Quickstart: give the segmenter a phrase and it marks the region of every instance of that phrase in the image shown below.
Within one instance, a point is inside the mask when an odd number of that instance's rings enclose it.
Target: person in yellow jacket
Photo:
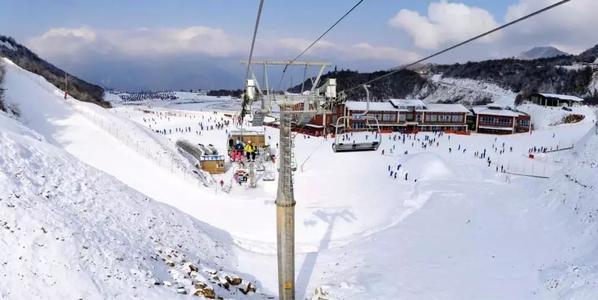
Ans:
[[[245,150],[247,160],[249,160],[254,161],[256,156],[256,148],[252,143],[251,141],[248,141],[244,148],[244,152]]]

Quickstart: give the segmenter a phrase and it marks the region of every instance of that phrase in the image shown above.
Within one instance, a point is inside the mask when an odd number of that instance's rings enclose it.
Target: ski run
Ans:
[[[180,93],[183,102],[149,100],[130,105],[109,94],[115,107],[108,110],[70,98],[65,101],[61,90],[3,58],[7,72],[4,85],[6,102],[19,110],[19,118],[0,112],[0,234],[3,245],[0,249],[0,299],[154,299],[179,298],[270,299],[277,294],[275,205],[277,181],[261,180],[266,172],[277,175],[276,163],[267,163],[254,188],[236,182],[234,166],[223,174],[210,176],[198,171],[176,147],[177,140],[211,145],[226,154],[229,133],[237,129],[231,117],[240,109],[238,100]],[[485,134],[385,133],[376,152],[336,153],[331,150],[334,139],[297,134],[294,139],[296,218],[296,282],[298,299],[590,299],[598,294],[597,236],[598,140],[595,108],[580,105],[569,111],[526,104],[518,108],[530,114],[535,128],[534,132],[502,136]],[[264,130],[267,144],[278,144],[278,129],[269,127],[246,128],[250,130]],[[561,122],[569,113],[584,116],[578,123]],[[488,92],[505,101],[511,96],[493,88]],[[444,80],[447,85],[460,85],[459,81]]]

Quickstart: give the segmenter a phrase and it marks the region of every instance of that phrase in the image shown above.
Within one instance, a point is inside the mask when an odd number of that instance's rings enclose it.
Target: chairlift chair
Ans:
[[[381,129],[378,120],[374,116],[368,115],[370,98],[369,93],[368,86],[364,85],[366,92],[366,98],[367,100],[366,109],[362,114],[354,115],[365,122],[365,126],[362,128],[351,128],[347,131],[345,123],[349,123],[349,116],[338,117],[335,130],[335,141],[332,146],[333,152],[347,152],[370,151],[377,151],[382,142]],[[342,140],[343,134],[348,133],[363,132],[365,131],[375,133],[371,141],[361,141],[357,142],[353,141],[346,142]],[[342,133],[338,130],[342,128]]]
[[[365,129],[356,129],[344,130],[345,126],[340,124],[350,117],[342,117],[338,118],[335,133],[335,141],[332,147],[335,152],[348,152],[371,151],[377,151],[382,141],[380,126],[376,118],[369,116],[363,116],[362,118],[365,122]],[[373,132],[374,134],[371,141],[361,141],[357,142],[353,141],[342,141],[342,138],[345,133],[356,132],[364,132],[364,130],[368,132]],[[342,127],[342,131],[338,130]]]

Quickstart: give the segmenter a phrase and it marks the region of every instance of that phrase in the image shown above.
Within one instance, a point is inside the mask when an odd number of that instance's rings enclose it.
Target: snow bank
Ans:
[[[517,106],[517,109],[527,113],[531,116],[531,120],[535,130],[542,129],[549,129],[561,125],[568,125],[563,123],[563,119],[568,116],[573,114],[580,115],[593,115],[592,111],[587,107],[582,106],[580,107],[570,107],[571,111],[564,110],[562,107],[551,107],[543,106],[528,103]]]

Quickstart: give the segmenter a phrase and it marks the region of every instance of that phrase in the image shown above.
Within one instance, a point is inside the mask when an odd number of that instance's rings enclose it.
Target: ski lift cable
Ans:
[[[257,16],[255,24],[254,29],[251,46],[246,70],[246,74],[245,79],[249,79],[252,60],[255,44],[257,34],[261,17],[262,10],[263,8],[264,0],[260,0]]]
[[[284,68],[279,83],[280,81],[281,84],[287,69],[289,65],[290,65],[296,61],[314,46],[327,34],[334,28],[345,18],[360,5],[366,0],[359,0],[357,3],[342,16],[336,21],[324,32],[319,36],[307,47],[294,58],[287,63]],[[280,83],[279,85],[279,90],[280,88]]]
[[[250,74],[253,55],[255,44],[257,34],[263,8],[264,0],[260,0],[260,2],[257,14],[252,40],[251,46],[249,54],[248,62],[246,70],[246,74],[245,78],[246,82],[250,77]],[[248,101],[246,97],[243,98],[241,109],[241,129],[243,125],[243,119],[246,113],[245,107],[247,106],[247,101]]]
[[[341,91],[340,93],[351,91],[363,86],[363,84],[370,84],[377,81],[388,77],[408,68],[457,48],[474,41],[506,28],[525,20],[550,10],[562,5],[572,0],[563,0],[558,2],[531,13],[512,21],[502,25],[483,33],[464,41],[432,54],[413,62],[406,65],[401,66],[397,67],[392,71],[363,83]]]

